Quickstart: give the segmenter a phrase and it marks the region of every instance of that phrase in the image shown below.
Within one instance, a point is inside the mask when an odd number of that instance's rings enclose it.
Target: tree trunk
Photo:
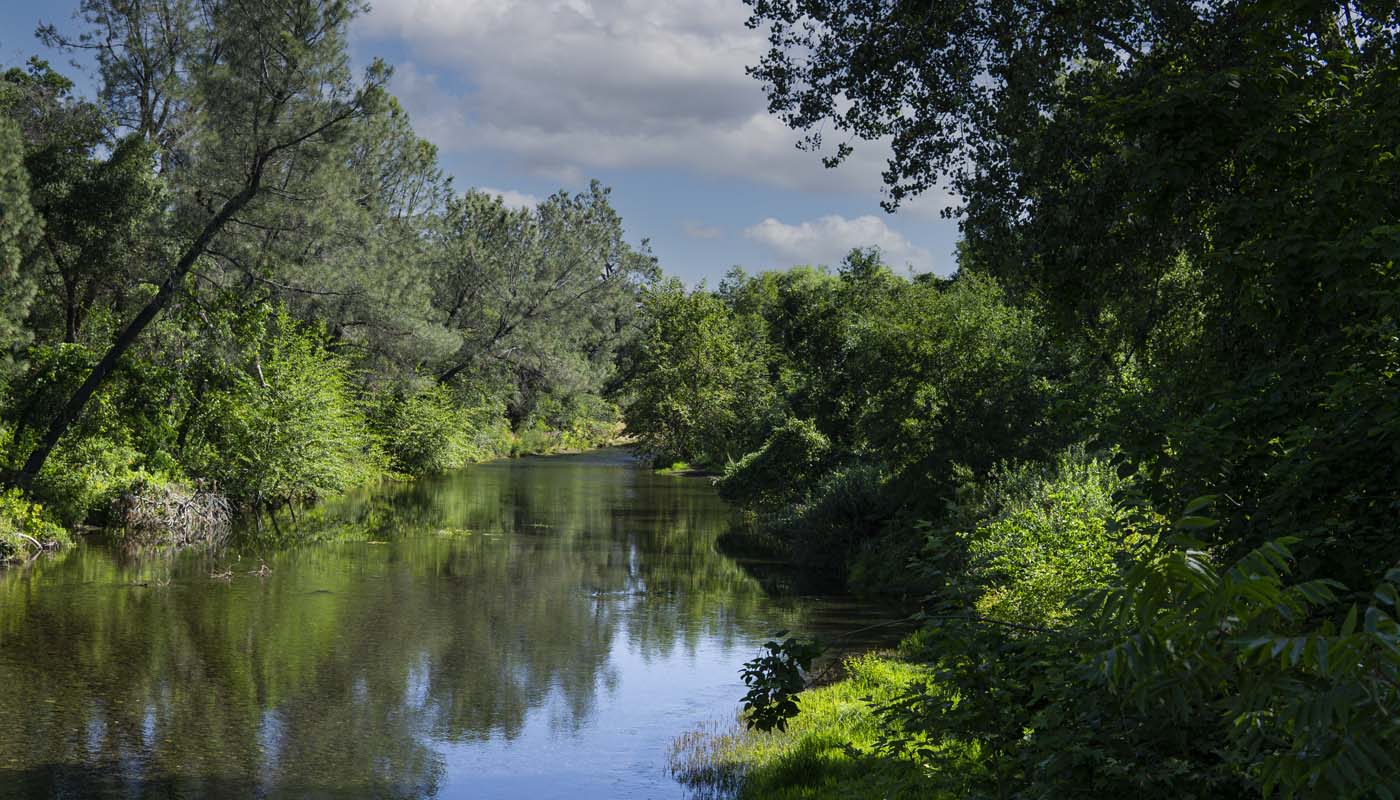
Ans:
[[[257,193],[261,170],[256,168],[243,190],[229,199],[206,225],[162,283],[156,295],[118,335],[103,357],[54,418],[45,434],[26,461],[15,481],[20,488],[29,489],[44,465],[53,448],[81,414],[89,401],[114,370],[118,362],[145,329],[170,302],[197,260],[229,219],[251,200]]]
[[[442,373],[438,376],[437,381],[440,384],[446,384],[472,364],[472,360],[468,359],[461,362]]]
[[[178,457],[183,455],[191,428],[196,416],[201,411],[208,380],[205,376],[201,376],[194,389],[190,405],[182,419],[178,429],[175,448]]]

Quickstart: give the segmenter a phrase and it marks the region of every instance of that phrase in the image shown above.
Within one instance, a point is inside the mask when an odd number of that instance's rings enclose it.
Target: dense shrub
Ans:
[[[341,490],[376,474],[381,456],[369,450],[368,429],[351,394],[348,362],[328,351],[317,334],[300,329],[283,314],[270,321],[246,368],[229,376],[229,383],[210,392],[193,423],[187,457],[195,474],[214,480],[220,490],[244,505],[273,507],[289,502],[304,501]]]
[[[1345,588],[1329,580],[1293,581],[1296,563],[1289,539],[1270,542],[1225,565],[1188,535],[1213,527],[1198,503],[1172,525],[1155,515],[1133,514],[1129,522],[1150,534],[1127,542],[1126,568],[1101,580],[1104,590],[1071,596],[1053,628],[1018,621],[1042,619],[1044,603],[1026,593],[1008,592],[997,599],[1002,618],[986,619],[953,605],[928,612],[928,625],[907,643],[911,655],[931,665],[930,679],[879,705],[883,751],[934,766],[945,789],[959,797],[1011,797],[1047,800],[1072,796],[1175,798],[1188,786],[1192,797],[1223,800],[1277,791],[1287,797],[1360,799],[1400,791],[1395,769],[1400,735],[1393,722],[1400,692],[1400,625],[1396,622],[1400,569],[1391,569],[1380,586],[1353,602],[1340,602]],[[952,755],[970,746],[980,754],[974,765]]]
[[[796,559],[810,568],[837,577],[845,575],[847,564],[853,553],[879,535],[898,510],[889,493],[889,472],[882,464],[856,464],[839,468],[823,476],[812,489],[810,499],[777,515],[768,523],[790,546]]]
[[[422,391],[386,393],[374,401],[371,407],[370,422],[377,443],[387,457],[391,470],[410,475],[420,475],[442,471],[462,465],[464,458],[458,443],[464,432],[465,422],[447,387],[436,385]]]
[[[34,495],[63,525],[105,524],[113,500],[133,484],[145,480],[179,479],[184,471],[171,454],[181,404],[177,400],[183,390],[179,376],[169,369],[132,357],[123,362],[108,385],[89,402],[84,414],[55,448],[32,486]],[[5,413],[15,422],[0,449],[14,468],[29,451],[56,405],[79,384],[98,356],[82,345],[70,343],[29,348],[30,371],[11,386]]]
[[[777,428],[760,448],[727,465],[723,476],[717,484],[722,497],[741,506],[763,510],[775,510],[804,496],[814,488],[831,456],[831,443],[810,420],[792,419]]]
[[[969,510],[979,520],[974,528],[957,532],[967,550],[967,579],[977,585],[973,607],[988,617],[1030,625],[1051,626],[1067,621],[1073,610],[1069,600],[1076,594],[1104,586],[1117,573],[1118,557],[1131,543],[1124,540],[1130,535],[1117,496],[1124,486],[1113,465],[1106,460],[1088,455],[1081,446],[1060,453],[1051,464],[1029,462],[1000,469],[975,491],[977,507]]]
[[[1267,794],[1314,798],[1388,797],[1400,794],[1400,729],[1394,716],[1400,704],[1400,569],[1391,553],[1386,574],[1369,592],[1347,596],[1347,587],[1328,579],[1296,581],[1297,564],[1291,547],[1300,541],[1290,537],[1266,543],[1226,566],[1201,549],[1200,541],[1180,534],[1143,553],[1097,608],[1097,621],[1107,632],[1108,646],[1091,661],[1105,685],[1129,707],[1151,710],[1162,727],[1198,727],[1202,720],[1224,722],[1217,746],[1228,768]],[[1214,521],[1190,514],[1178,523],[1178,531],[1197,532]]]
[[[139,482],[152,477],[142,466],[143,459],[140,453],[125,440],[116,440],[102,436],[65,439],[54,451],[34,484],[35,495],[44,499],[54,515],[66,525],[85,523],[105,524],[112,503],[120,494]]]
[[[455,457],[461,465],[510,455],[514,437],[506,413],[506,404],[498,395],[483,388],[475,391],[459,392],[457,403],[462,425],[455,433],[453,439]]]
[[[0,563],[19,559],[38,550],[64,546],[70,543],[68,532],[49,517],[41,506],[28,500],[17,488],[0,492]]]

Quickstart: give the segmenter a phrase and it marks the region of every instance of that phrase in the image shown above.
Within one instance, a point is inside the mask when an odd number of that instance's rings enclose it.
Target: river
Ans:
[[[697,723],[731,716],[742,690],[736,670],[772,632],[784,628],[835,635],[867,625],[878,612],[840,600],[773,596],[740,564],[716,551],[715,539],[734,519],[706,480],[653,474],[618,449],[585,454],[495,462],[428,479],[356,492],[302,515],[294,529],[251,531],[226,552],[130,555],[95,541],[0,574],[0,797],[553,798],[685,798],[664,767],[671,740]]]

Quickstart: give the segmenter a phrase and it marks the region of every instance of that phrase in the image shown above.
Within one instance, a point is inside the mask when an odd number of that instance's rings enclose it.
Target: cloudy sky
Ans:
[[[746,28],[747,7],[735,0],[375,0],[372,12],[355,23],[352,47],[358,60],[379,56],[396,66],[392,89],[412,115],[418,132],[436,144],[458,187],[484,187],[515,203],[527,203],[561,189],[579,190],[593,177],[610,186],[631,240],[649,238],[665,269],[693,283],[705,278],[713,285],[732,264],[754,270],[803,263],[837,263],[852,246],[879,245],[892,265],[917,271],[951,272],[955,225],[938,217],[948,198],[928,196],[889,216],[879,208],[882,149],[858,143],[855,155],[838,170],[825,170],[815,155],[795,149],[796,135],[767,113],[761,87],[743,72],[764,48],[763,35]],[[42,49],[30,35],[37,21],[68,23],[78,0],[0,0],[0,59],[9,66]]]

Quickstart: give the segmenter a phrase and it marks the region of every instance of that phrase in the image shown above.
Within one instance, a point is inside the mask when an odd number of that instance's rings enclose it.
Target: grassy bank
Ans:
[[[785,731],[762,732],[746,730],[741,720],[701,726],[677,739],[669,761],[673,775],[703,797],[776,800],[842,800],[952,797],[940,788],[948,785],[915,759],[889,755],[879,751],[880,725],[873,706],[893,699],[911,684],[929,679],[927,669],[890,655],[868,654],[847,659],[845,680],[808,690],[801,695],[801,713],[791,720]]]

